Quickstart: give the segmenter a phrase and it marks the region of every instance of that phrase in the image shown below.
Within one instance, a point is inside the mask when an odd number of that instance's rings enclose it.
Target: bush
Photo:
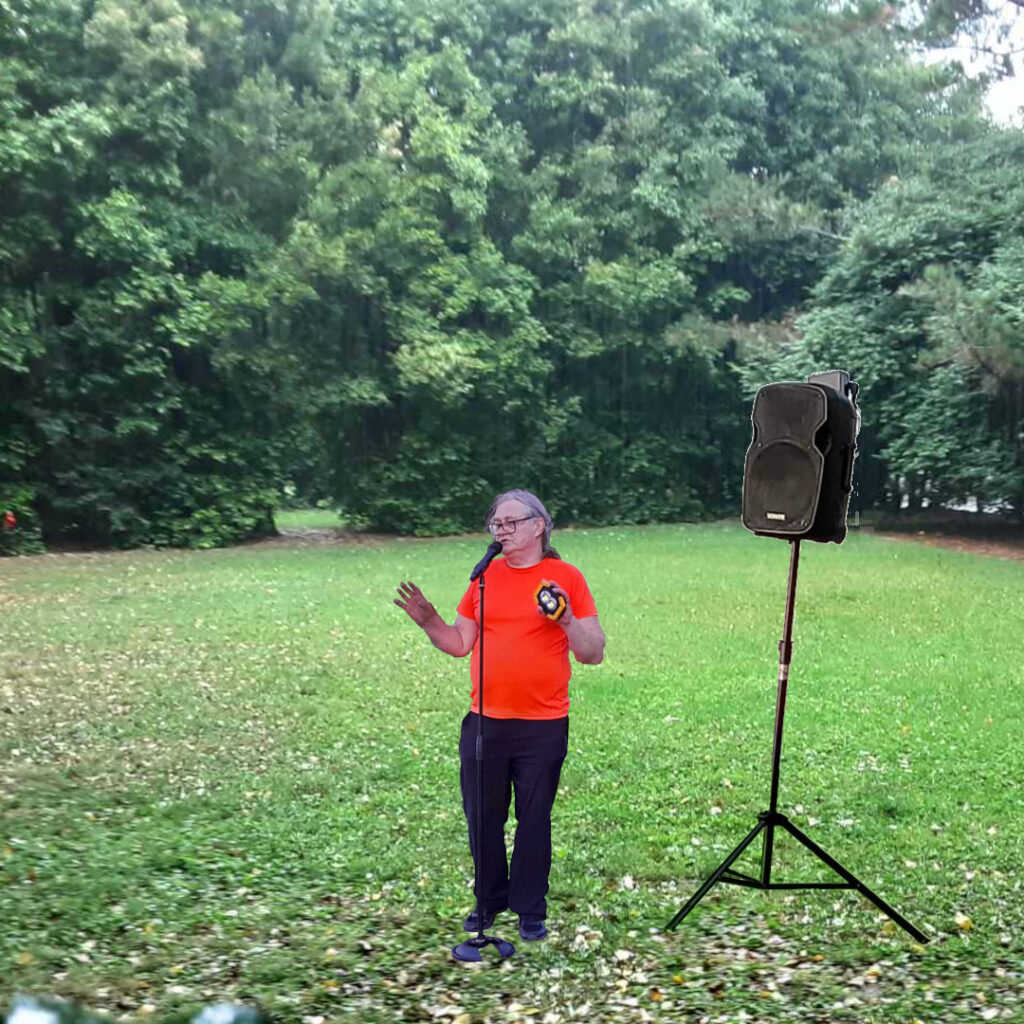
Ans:
[[[45,547],[42,541],[41,524],[35,505],[35,492],[33,488],[23,484],[15,485],[0,485],[0,517],[9,512],[16,518],[16,526],[12,529],[0,527],[0,556],[39,554],[45,552]]]

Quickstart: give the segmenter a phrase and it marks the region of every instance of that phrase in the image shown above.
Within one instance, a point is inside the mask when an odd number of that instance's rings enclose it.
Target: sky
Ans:
[[[1017,57],[1017,72],[1015,77],[1002,80],[990,89],[986,101],[993,118],[1000,123],[1024,126],[1020,108],[1024,103],[1024,69],[1021,65],[1020,55]]]
[[[997,123],[1024,126],[1024,119],[1020,109],[1024,104],[1024,9],[1010,2],[1004,2],[998,20],[992,27],[990,38],[991,47],[1002,52],[1008,49],[1018,51],[1013,58],[1015,72],[1014,76],[1002,79],[990,88],[986,103],[993,118]],[[962,45],[941,50],[931,51],[928,60],[959,59],[970,75],[980,73],[991,58],[973,53],[969,41],[965,40]],[[1009,34],[1003,39],[996,38],[999,28],[1005,29]]]

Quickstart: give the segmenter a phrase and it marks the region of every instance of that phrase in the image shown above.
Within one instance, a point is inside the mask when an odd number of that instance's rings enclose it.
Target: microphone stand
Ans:
[[[482,959],[481,950],[488,945],[494,945],[502,958],[508,958],[515,952],[514,945],[504,940],[484,934],[484,912],[481,902],[482,821],[483,785],[483,758],[484,746],[483,731],[484,709],[484,606],[486,565],[483,570],[478,567],[479,617],[478,709],[476,745],[476,771],[475,872],[474,889],[479,934],[453,947],[452,957],[458,961],[477,962]],[[493,542],[481,566],[488,562],[495,556],[491,552],[497,542]]]

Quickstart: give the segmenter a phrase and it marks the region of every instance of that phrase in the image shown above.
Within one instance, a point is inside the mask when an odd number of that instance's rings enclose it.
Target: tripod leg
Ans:
[[[793,824],[787,818],[779,822],[785,829],[829,867],[843,878],[855,889],[919,942],[923,944],[929,941],[926,936],[864,884]]]
[[[759,821],[754,828],[728,856],[668,924],[667,929],[674,930],[682,920],[699,902],[739,857],[747,847],[766,826],[766,821]]]
[[[771,877],[771,866],[773,853],[774,837],[774,817],[766,822],[766,828],[762,850],[761,877],[761,884],[766,888],[770,885]]]

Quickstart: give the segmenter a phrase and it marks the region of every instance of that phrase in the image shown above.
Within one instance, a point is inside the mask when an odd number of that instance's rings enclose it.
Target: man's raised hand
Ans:
[[[417,625],[423,626],[437,615],[436,609],[426,598],[418,587],[414,583],[402,581],[397,589],[398,598],[394,599],[395,604],[408,614]]]

